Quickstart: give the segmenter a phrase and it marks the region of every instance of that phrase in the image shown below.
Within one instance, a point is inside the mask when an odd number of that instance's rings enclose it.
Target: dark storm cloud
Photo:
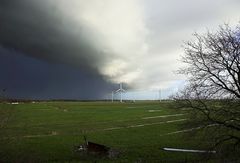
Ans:
[[[1,75],[0,84],[0,89],[7,89],[6,93],[8,97],[15,98],[26,98],[47,99],[51,98],[78,99],[95,99],[104,98],[104,95],[111,91],[112,83],[106,81],[104,77],[99,72],[97,68],[102,62],[103,54],[97,50],[96,46],[101,46],[100,42],[91,35],[95,32],[79,22],[76,23],[62,14],[54,4],[47,1],[31,0],[0,0],[0,70]]]
[[[94,38],[91,38],[90,32],[88,28],[80,23],[75,23],[66,17],[55,7],[53,3],[47,3],[47,1],[29,0],[23,0],[19,1],[13,0],[0,0],[0,45],[9,49],[14,49],[30,56],[54,62],[61,62],[86,67],[89,71],[89,68],[94,69],[96,68],[96,64],[100,64],[102,56],[99,53],[94,46]]]
[[[183,65],[178,60],[183,53],[180,47],[183,41],[190,40],[194,31],[201,32],[207,27],[214,30],[223,22],[227,22],[235,24],[239,19],[239,12],[240,0],[220,0],[216,2],[207,0],[198,0],[194,1],[190,0],[171,0],[167,1],[161,0],[125,0],[121,1],[105,0],[104,1],[94,0],[0,0],[0,46],[11,51],[13,50],[16,56],[24,55],[28,58],[34,58],[48,65],[60,64],[66,67],[74,67],[80,71],[81,70],[80,76],[84,76],[85,78],[74,79],[75,74],[69,68],[65,68],[70,72],[64,71],[63,67],[58,69],[64,72],[63,76],[70,74],[72,82],[78,81],[80,87],[87,87],[86,83],[81,85],[81,81],[99,81],[99,86],[105,88],[108,80],[116,83],[123,82],[127,83],[131,88],[144,89],[153,89],[166,88],[170,86],[178,80],[184,80],[183,76],[180,77],[171,72],[173,72]],[[71,82],[62,79],[60,75],[54,80],[47,77],[45,86],[49,83],[58,83],[61,79],[62,83],[62,87],[70,89]],[[44,64],[41,64],[47,75],[49,70],[53,68],[54,72],[59,73],[57,69],[50,66],[46,72]],[[23,71],[25,72],[32,67],[28,62],[28,68]],[[28,75],[23,78],[18,75],[18,79],[27,79]],[[40,65],[36,71],[40,73]],[[24,57],[20,57],[19,60],[24,60]],[[35,75],[29,73],[30,77]],[[87,76],[83,74],[92,74]]]
[[[1,47],[0,48],[0,99],[2,95],[3,96],[8,98],[35,99],[102,99],[110,92],[111,92],[113,85],[105,81],[102,76],[94,72],[87,72],[83,70],[69,66],[65,64],[54,64],[46,62],[25,56],[15,52],[7,50]],[[7,90],[4,92],[1,90]]]

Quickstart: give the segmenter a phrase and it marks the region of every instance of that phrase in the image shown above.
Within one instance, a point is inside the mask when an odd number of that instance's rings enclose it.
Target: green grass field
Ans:
[[[38,103],[28,103],[15,105],[7,104],[0,104],[1,121],[0,136],[0,162],[95,162],[171,162],[196,162],[206,157],[202,154],[192,153],[172,152],[161,150],[165,147],[195,149],[204,149],[207,143],[199,143],[196,137],[191,137],[184,134],[186,133],[172,133],[178,131],[183,130],[182,125],[186,121],[188,114],[186,110],[174,110],[169,107],[167,102],[138,102],[134,103],[88,102],[42,102]],[[90,155],[84,155],[74,150],[74,146],[84,143],[83,135],[85,135],[89,141],[95,142],[121,151],[120,157],[112,159]]]

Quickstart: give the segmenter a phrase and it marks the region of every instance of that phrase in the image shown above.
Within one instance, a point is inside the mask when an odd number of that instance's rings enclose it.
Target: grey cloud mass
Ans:
[[[91,68],[96,68],[92,63],[101,61],[101,56],[96,55],[97,51],[93,45],[94,43],[91,39],[91,33],[84,25],[78,24],[74,24],[63,16],[58,10],[53,3],[49,3],[48,1],[26,0],[16,1],[2,0],[0,6],[0,18],[1,22],[0,31],[0,41],[1,45],[7,48],[12,48],[25,54],[34,57],[54,62],[61,62],[84,66]],[[73,31],[77,29],[79,31]]]
[[[0,0],[0,47],[13,51],[15,55],[23,55],[40,60],[49,64],[62,64],[77,68],[86,74],[94,74],[94,80],[100,79],[105,88],[107,83],[113,83],[126,82],[131,88],[140,89],[151,89],[168,88],[179,81],[184,80],[184,76],[177,76],[173,72],[183,65],[178,60],[183,53],[181,47],[183,41],[191,39],[191,34],[196,31],[201,32],[207,28],[214,29],[220,24],[227,22],[234,25],[240,20],[240,1],[236,0],[217,0],[212,1],[206,0],[171,0],[167,1],[159,0],[124,0],[120,1],[106,0],[101,1],[97,0],[73,0],[69,1],[65,0]]]

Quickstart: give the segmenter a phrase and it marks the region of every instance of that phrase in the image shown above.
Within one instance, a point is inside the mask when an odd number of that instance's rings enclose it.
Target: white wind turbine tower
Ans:
[[[159,92],[159,102],[161,102],[162,97],[162,93],[160,88],[158,94]]]
[[[112,103],[114,99],[114,92],[112,90]]]
[[[122,92],[126,91],[122,88],[122,83],[120,83],[120,88],[115,92],[120,92],[120,101],[122,104]]]

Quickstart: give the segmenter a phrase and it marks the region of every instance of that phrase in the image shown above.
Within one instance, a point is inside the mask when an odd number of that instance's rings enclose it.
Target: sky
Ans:
[[[214,30],[224,22],[234,26],[240,21],[240,0],[170,0],[166,1],[160,0],[87,0],[23,0],[19,1],[13,0],[0,0],[0,87],[1,95],[11,98],[40,99],[99,99],[108,98],[112,91],[118,89],[118,84],[122,82],[125,89],[130,92],[124,98],[131,98],[140,92],[145,95],[137,95],[143,99],[155,99],[159,89],[166,91],[165,96],[171,92],[183,86],[186,77],[175,73],[179,68],[184,66],[180,60],[184,54],[181,46],[184,41],[191,40],[194,32],[203,32],[207,29]]]

